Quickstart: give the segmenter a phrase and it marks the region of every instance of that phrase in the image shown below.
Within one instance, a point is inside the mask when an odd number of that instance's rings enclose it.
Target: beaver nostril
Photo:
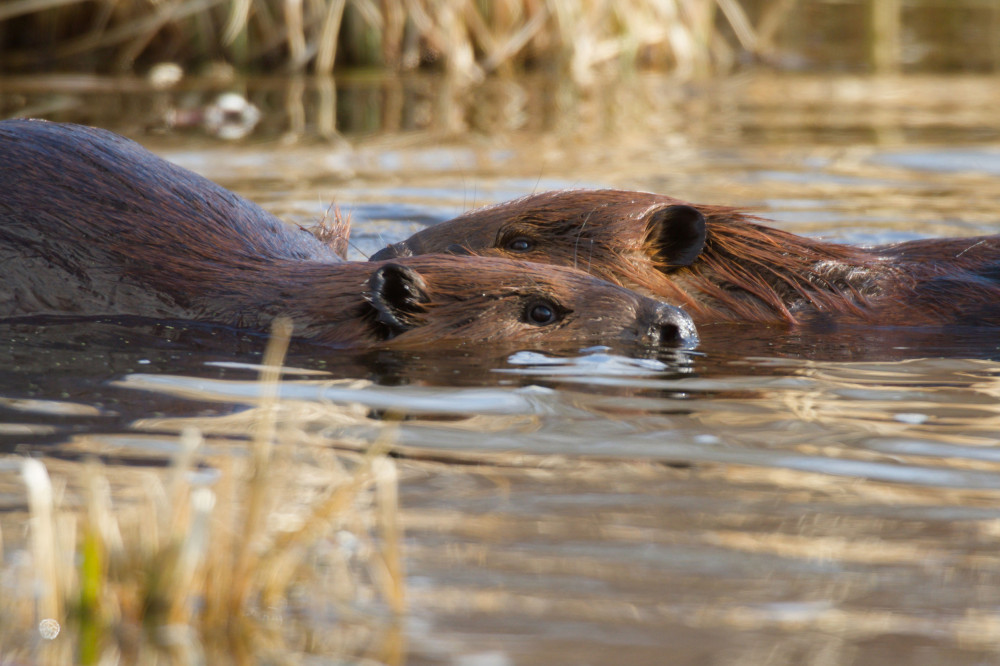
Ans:
[[[676,324],[670,323],[659,325],[659,343],[662,345],[675,345],[682,344],[684,340],[679,327]]]

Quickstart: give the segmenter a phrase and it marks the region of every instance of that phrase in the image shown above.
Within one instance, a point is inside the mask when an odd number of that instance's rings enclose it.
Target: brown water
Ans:
[[[362,446],[389,428],[402,454],[401,508],[406,533],[407,611],[402,623],[407,663],[481,664],[622,663],[731,664],[988,664],[1000,658],[1000,342],[994,332],[855,330],[799,335],[766,327],[704,327],[699,348],[639,359],[596,348],[567,357],[528,351],[497,357],[477,353],[352,355],[297,348],[285,365],[326,374],[287,377],[282,401],[300,431],[332,445]],[[1000,79],[988,75],[885,77],[754,74],[699,85],[646,74],[584,94],[542,79],[492,83],[474,93],[453,90],[437,79],[260,82],[247,83],[247,94],[265,113],[250,138],[231,144],[193,130],[160,132],[166,107],[210,101],[208,92],[147,94],[137,82],[112,82],[112,92],[60,90],[55,82],[2,84],[8,112],[95,123],[125,132],[165,157],[234,189],[288,221],[311,226],[333,201],[353,215],[356,257],[468,208],[544,189],[593,185],[648,189],[695,201],[751,206],[790,231],[858,243],[880,243],[928,236],[1000,233]],[[19,547],[20,493],[13,453],[74,460],[92,452],[115,464],[156,465],[176,448],[172,434],[188,423],[202,428],[217,446],[239,451],[263,340],[220,341],[218,331],[102,324],[85,327],[0,327],[0,488],[8,562]],[[334,621],[318,617],[304,620],[322,634]],[[401,411],[408,419],[387,424],[380,416]],[[347,419],[341,405],[362,405]]]

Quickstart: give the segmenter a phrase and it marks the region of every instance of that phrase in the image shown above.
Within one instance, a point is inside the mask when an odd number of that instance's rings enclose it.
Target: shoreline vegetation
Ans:
[[[554,75],[585,85],[636,70],[667,72],[682,81],[726,74],[746,65],[761,64],[781,70],[843,72],[994,72],[1000,70],[1000,50],[993,26],[1000,24],[1000,4],[975,0],[841,0],[371,0],[8,0],[0,4],[0,71],[5,75],[49,72],[112,75],[144,75],[166,64],[194,77],[271,74],[324,76],[353,69],[397,74],[418,71],[442,73],[461,84],[473,85],[493,76],[512,77],[530,72]]]
[[[303,433],[278,395],[291,325],[277,321],[260,369],[259,399],[242,422],[246,448],[187,426],[179,431],[168,464],[147,467],[100,461],[100,454],[83,455],[82,460],[26,457],[6,459],[9,464],[19,464],[24,486],[26,534],[0,534],[0,571],[4,588],[0,599],[0,661],[18,663],[243,663],[311,654],[368,654],[379,663],[400,663],[403,652],[398,615],[405,610],[403,560],[397,496],[398,470],[387,454],[394,431],[390,427],[366,447],[340,450]],[[26,541],[18,556],[4,552],[4,536]],[[170,423],[161,419],[154,429],[170,431]]]
[[[44,71],[79,71],[99,73],[140,73],[161,62],[173,62],[192,72],[222,61],[241,71],[275,71],[329,74],[336,68],[377,68],[393,71],[433,68],[472,84],[493,73],[508,74],[529,70],[557,70],[585,83],[606,66],[666,69],[688,78],[730,70],[740,59],[760,57],[767,51],[782,20],[797,0],[773,0],[764,4],[753,23],[742,5],[747,0],[624,0],[613,2],[596,0],[251,0],[14,0],[0,6],[0,69],[7,74]]]

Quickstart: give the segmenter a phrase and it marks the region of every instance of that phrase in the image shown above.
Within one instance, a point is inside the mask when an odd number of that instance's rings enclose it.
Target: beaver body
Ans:
[[[421,231],[373,256],[377,260],[436,252],[507,257],[578,267],[588,273],[684,307],[697,323],[723,321],[783,323],[791,325],[837,323],[900,326],[970,325],[1000,327],[1000,236],[922,240],[868,248],[818,241],[766,226],[765,221],[734,208],[691,204],[664,195],[617,190],[571,190],[541,193],[473,211]]]
[[[264,331],[276,316],[291,316],[297,336],[341,346],[460,344],[470,342],[583,345],[614,341],[660,344],[691,343],[696,339],[692,322],[684,312],[574,270],[505,259],[428,256],[378,264],[341,261],[335,252],[306,231],[292,229],[252,203],[195,174],[162,160],[133,142],[106,131],[72,125],[20,120],[0,122],[0,311],[0,318],[58,315],[101,317],[122,315],[207,322]]]

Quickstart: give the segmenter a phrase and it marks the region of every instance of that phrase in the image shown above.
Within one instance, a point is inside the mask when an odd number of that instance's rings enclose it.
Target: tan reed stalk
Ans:
[[[254,577],[252,573],[259,563],[257,557],[258,541],[264,538],[266,502],[270,496],[270,487],[273,482],[270,467],[274,442],[278,391],[280,387],[280,368],[291,336],[292,326],[290,320],[280,319],[273,324],[271,341],[265,353],[260,374],[261,394],[258,407],[260,416],[251,445],[251,467],[247,498],[248,506],[243,527],[243,547],[238,551],[234,567],[235,574],[230,592],[229,611],[238,615],[246,607]]]
[[[57,570],[57,560],[58,544],[56,532],[54,499],[51,481],[43,462],[28,457],[22,464],[22,476],[27,487],[30,515],[31,550],[40,587],[37,609],[38,620],[51,619],[63,624],[65,620],[64,609],[65,591],[61,584],[61,577]]]

